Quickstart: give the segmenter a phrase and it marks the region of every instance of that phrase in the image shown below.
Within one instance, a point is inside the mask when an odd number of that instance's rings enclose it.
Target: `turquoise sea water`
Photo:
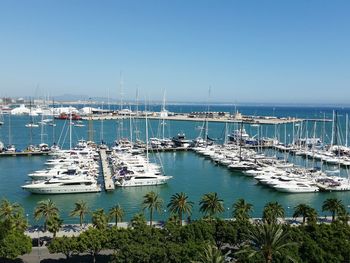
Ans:
[[[164,219],[169,216],[166,206],[172,194],[183,191],[189,195],[190,200],[195,203],[192,218],[200,217],[198,202],[204,193],[217,192],[224,201],[226,211],[220,216],[228,217],[232,210],[232,203],[238,198],[244,198],[249,202],[253,203],[254,207],[253,216],[260,217],[264,205],[270,201],[278,201],[285,207],[287,216],[291,216],[293,207],[300,203],[306,203],[312,205],[323,215],[321,211],[322,202],[327,198],[332,197],[340,198],[346,206],[350,204],[350,192],[344,192],[299,194],[285,194],[257,184],[254,179],[246,177],[238,172],[233,172],[222,166],[215,166],[213,162],[197,155],[192,152],[160,153],[164,167],[165,173],[174,177],[167,185],[148,187],[124,188],[117,188],[114,192],[108,193],[64,195],[33,195],[19,188],[28,179],[27,174],[32,171],[45,168],[44,163],[48,157],[18,157],[0,158],[0,198],[5,198],[23,205],[30,221],[34,224],[33,211],[38,201],[50,198],[56,203],[62,213],[62,217],[66,223],[78,222],[77,218],[71,218],[67,216],[74,206],[74,202],[82,199],[86,201],[92,210],[99,208],[107,210],[118,202],[125,210],[125,220],[130,219],[135,213],[140,212],[143,195],[151,190],[159,192],[164,201],[165,206],[161,215],[155,215],[159,219]],[[12,141],[19,148],[25,148],[29,141],[29,130],[23,126],[29,120],[28,116],[11,116]],[[105,121],[103,137],[106,142],[111,143],[119,136],[129,136],[129,120],[124,120],[123,125],[115,121]],[[203,123],[187,122],[173,122],[167,123],[166,135],[169,131],[170,137],[181,131],[185,132],[189,138],[196,138],[200,131],[196,128]],[[315,118],[315,109],[305,108],[284,109],[286,116],[292,116],[292,110],[296,111],[301,116]],[[223,138],[224,123],[214,123],[209,126],[210,138]],[[64,121],[58,121],[55,129],[56,141],[62,132],[61,138],[66,137],[64,146],[68,147],[68,141]],[[0,140],[7,144],[8,140],[8,116],[5,116],[5,124],[0,129]],[[74,140],[87,137],[87,126],[82,128],[74,128]],[[94,122],[95,140],[99,142],[101,135],[101,122]],[[319,119],[323,117],[323,112],[327,112],[328,118],[332,116],[332,108],[317,109]],[[156,136],[159,122],[151,121],[150,136]],[[33,132],[33,143],[40,143],[40,128],[35,128]],[[52,143],[52,127],[47,127],[45,141]],[[264,128],[266,135],[273,135],[276,127],[268,126]],[[252,112],[266,112],[266,116],[272,113],[257,107],[245,110]],[[144,122],[140,121],[137,126],[143,136]],[[253,127],[246,126],[247,131],[253,135],[255,131]],[[327,133],[330,134],[331,124],[327,123]],[[299,158],[295,161],[304,165],[303,159]],[[284,135],[284,127],[280,127],[280,135]],[[291,127],[287,126],[287,133],[291,133]],[[314,124],[310,124],[310,133]],[[344,115],[347,110],[339,113]],[[276,108],[275,113],[281,111]],[[342,170],[344,176],[346,171]],[[137,133],[133,133],[134,138]]]

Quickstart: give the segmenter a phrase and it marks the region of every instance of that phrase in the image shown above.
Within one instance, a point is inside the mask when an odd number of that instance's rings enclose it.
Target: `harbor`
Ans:
[[[350,60],[350,1],[344,1],[185,1],[33,1],[2,1],[1,12],[0,146],[0,262],[45,263],[61,262],[124,263],[207,263],[350,262],[350,79],[348,75]]]
[[[201,143],[197,138],[201,136],[203,142],[206,136],[216,141],[211,141],[212,146],[204,147],[212,153],[219,151],[219,156],[223,156],[225,139],[229,140],[229,134],[232,138],[242,136],[246,133],[252,138],[251,144],[242,145],[232,142],[229,153],[239,155],[241,145],[241,155],[252,150],[257,156],[252,161],[262,162],[261,154],[264,153],[265,162],[285,160],[302,168],[321,167],[321,159],[311,158],[306,158],[298,154],[292,154],[291,149],[305,150],[298,143],[294,147],[282,145],[292,145],[293,138],[305,137],[306,129],[310,137],[323,137],[331,141],[332,122],[326,121],[316,126],[310,120],[306,121],[310,115],[315,116],[309,109],[304,109],[304,114],[297,120],[304,119],[304,127],[308,124],[308,129],[304,128],[301,134],[299,122],[271,125],[242,123],[212,122],[208,119],[185,121],[158,119],[153,119],[148,115],[149,147],[146,146],[145,119],[127,116],[116,120],[97,120],[92,122],[93,135],[96,142],[102,139],[110,149],[106,150],[98,150],[99,143],[95,143],[99,167],[99,174],[95,178],[96,182],[100,189],[94,193],[39,195],[31,194],[20,188],[28,179],[28,174],[45,169],[45,162],[52,157],[52,152],[41,153],[31,152],[15,152],[16,156],[28,156],[28,158],[16,158],[10,153],[3,154],[12,158],[0,158],[2,168],[0,175],[4,182],[17,192],[14,201],[26,204],[26,209],[32,210],[37,201],[48,196],[55,201],[62,211],[65,222],[74,224],[75,220],[68,216],[70,208],[66,205],[67,201],[84,199],[91,204],[92,208],[103,207],[107,209],[118,202],[126,209],[126,220],[139,211],[142,197],[147,191],[156,190],[166,201],[173,192],[183,191],[188,193],[195,202],[195,208],[201,195],[206,192],[216,191],[229,203],[238,197],[243,197],[254,202],[257,216],[260,212],[265,202],[259,201],[262,195],[265,200],[277,200],[282,203],[287,210],[299,202],[306,201],[315,207],[319,207],[321,202],[329,196],[335,196],[350,204],[347,191],[326,191],[319,185],[319,190],[312,193],[288,193],[279,191],[261,183],[257,180],[241,171],[220,164],[212,158],[204,157],[196,151],[196,147],[186,142]],[[164,175],[173,177],[164,184],[152,186],[132,187],[115,187],[116,174],[126,171],[119,163],[126,161],[125,157],[121,157],[112,149],[119,138],[127,138],[135,144],[137,150],[145,156],[148,150],[149,155],[148,159],[150,164],[161,164],[159,171]],[[57,144],[64,149],[70,149],[69,137],[72,136],[72,149],[81,138],[89,138],[89,121],[82,120],[83,127],[67,125],[69,120],[55,120],[56,126],[44,126],[45,141],[52,142],[54,137]],[[28,121],[28,116],[11,116],[12,131],[11,140],[17,149],[27,149],[29,140],[29,128],[21,128]],[[1,126],[2,141],[8,141],[8,116],[4,115],[5,124]],[[32,128],[32,138],[33,144],[41,144],[40,128]],[[318,117],[313,120],[332,119],[333,110],[328,108],[327,118],[323,118],[325,109],[321,109]],[[336,170],[337,166],[323,162],[323,171]],[[178,137],[175,141],[179,142],[183,134],[185,146],[177,145],[172,147],[172,139]],[[342,165],[337,175],[347,178],[347,167]],[[168,211],[156,216],[160,219],[169,216]],[[343,130],[345,135],[344,122],[340,122],[338,130]],[[322,136],[322,131],[324,126],[329,137]],[[285,114],[292,116],[293,109],[289,109]],[[0,189],[5,195],[10,187]],[[272,144],[274,137],[278,139],[279,144]],[[230,213],[230,205],[226,204],[227,214]],[[137,161],[147,165],[147,159]],[[200,215],[195,211],[193,215],[194,219]],[[245,132],[239,133],[242,124]],[[15,175],[8,178],[5,176],[9,173]],[[30,213],[27,218],[33,222]],[[217,108],[222,112],[226,108]],[[248,110],[244,115],[251,115]],[[112,162],[112,158],[120,158]],[[68,130],[71,126],[71,136]],[[279,120],[285,117],[280,115]]]

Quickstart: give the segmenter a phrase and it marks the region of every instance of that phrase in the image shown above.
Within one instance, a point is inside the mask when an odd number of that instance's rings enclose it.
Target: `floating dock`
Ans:
[[[113,182],[111,170],[108,163],[106,151],[105,149],[100,149],[100,155],[102,166],[102,170],[104,182],[105,190],[107,191],[111,191],[115,189],[114,180]]]
[[[36,152],[25,151],[21,152],[4,152],[0,153],[0,157],[10,157],[31,156],[39,156],[48,155],[52,152],[51,151],[45,152]]]

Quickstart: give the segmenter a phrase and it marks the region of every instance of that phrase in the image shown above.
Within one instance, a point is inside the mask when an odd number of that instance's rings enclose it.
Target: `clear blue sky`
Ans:
[[[70,0],[50,1],[0,0],[0,96],[61,95],[65,93],[107,97],[109,89],[110,96],[116,98],[120,92],[120,72],[123,72],[125,98],[134,99],[137,86],[140,91],[140,97],[157,100],[162,98],[162,91],[166,89],[167,99],[174,101],[207,101],[208,89],[211,85],[210,101],[235,102],[305,102],[350,103],[350,1],[294,0],[287,1],[273,0],[210,1],[202,0],[167,1],[141,0],[112,1]]]

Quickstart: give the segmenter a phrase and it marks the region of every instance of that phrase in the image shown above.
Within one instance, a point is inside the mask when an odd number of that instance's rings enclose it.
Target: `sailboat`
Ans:
[[[31,99],[30,101],[30,112],[29,114],[30,118],[30,122],[25,125],[25,127],[30,128],[35,128],[39,127],[39,125],[34,123],[33,114],[32,115],[32,110]]]
[[[158,131],[158,136],[161,137],[162,138],[150,138],[151,147],[154,148],[172,148],[174,145],[173,141],[169,138],[166,138],[165,135],[165,126],[167,126],[167,124],[165,121],[165,120],[168,116],[168,112],[166,109],[166,102],[165,97],[166,93],[164,89],[163,96],[163,102],[162,107],[160,113],[161,120],[159,124]],[[160,131],[162,135],[160,136]]]
[[[15,147],[12,143],[11,125],[11,114],[8,114],[8,145],[5,150],[5,151],[9,153],[16,152],[16,148]]]
[[[124,164],[118,172],[118,176],[115,182],[115,186],[126,187],[145,186],[158,185],[165,184],[173,176],[167,176],[163,175],[156,165],[149,164],[149,156],[148,133],[148,125],[147,112],[145,117],[146,127],[146,156],[144,160],[141,155],[135,164],[135,157],[131,157],[124,153],[120,153],[121,155],[120,159],[123,159]],[[133,161],[127,161],[132,159]]]

